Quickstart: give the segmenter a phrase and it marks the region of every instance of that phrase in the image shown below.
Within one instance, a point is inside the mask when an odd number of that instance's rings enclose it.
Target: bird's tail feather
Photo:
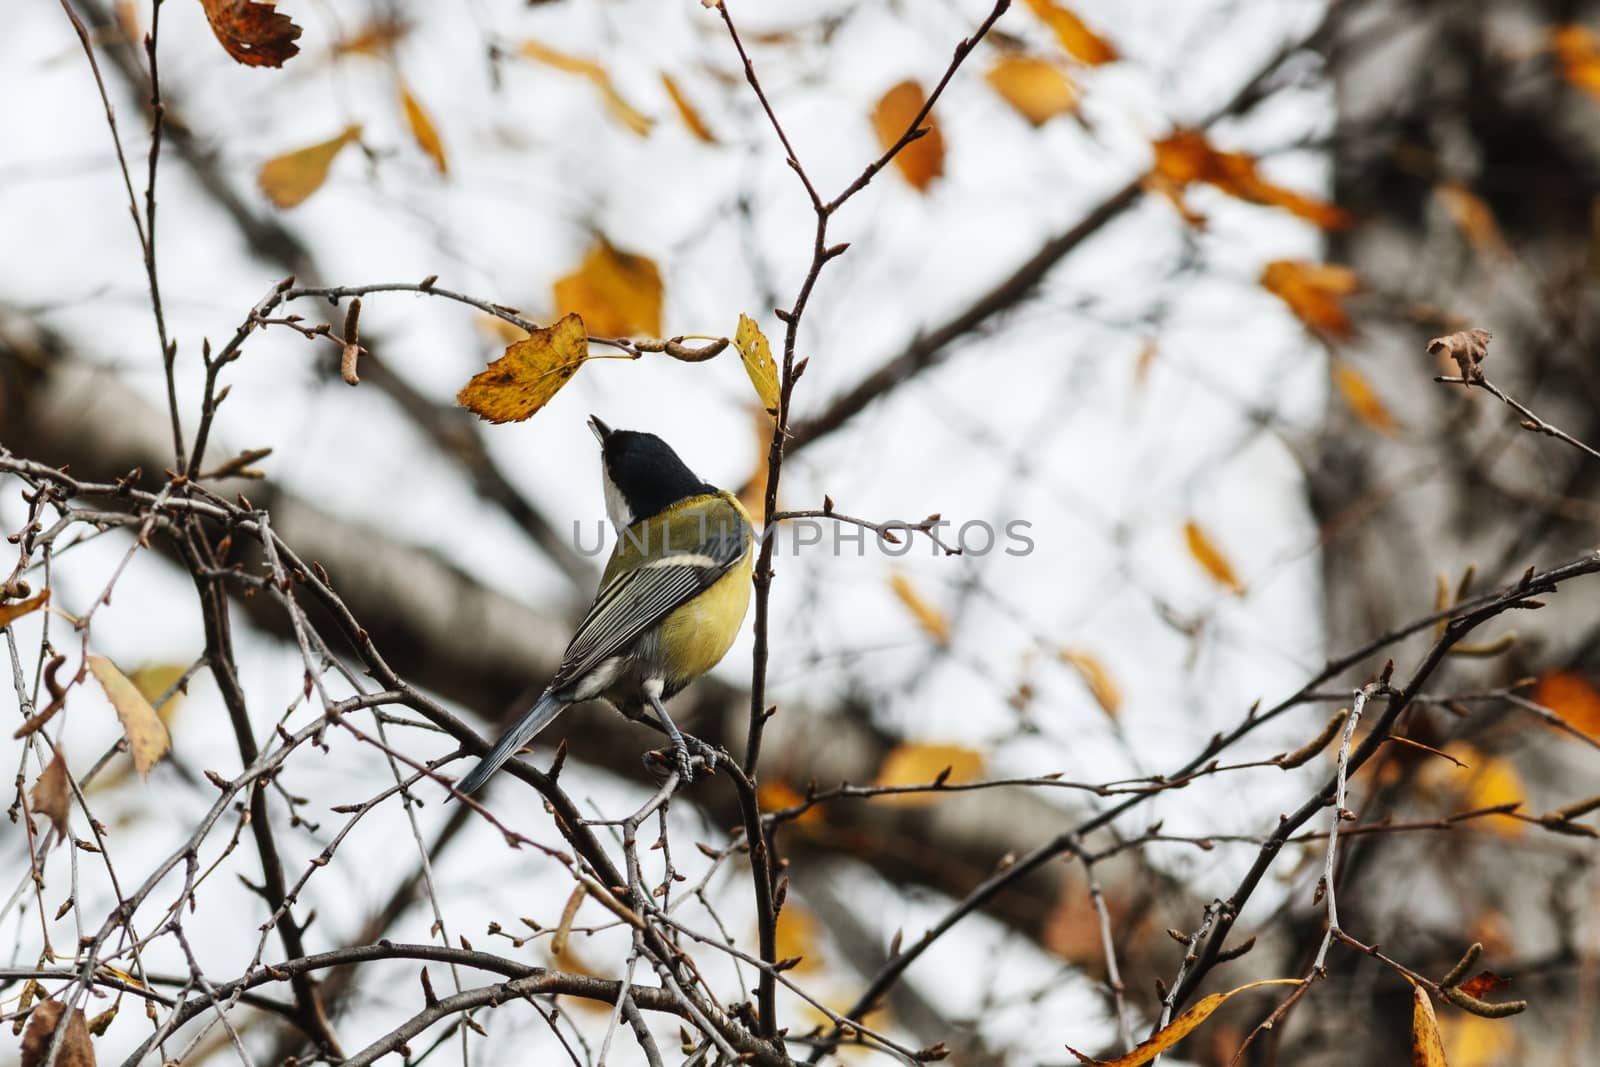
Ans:
[[[548,692],[500,738],[491,750],[455,788],[460,792],[468,795],[481,787],[487,779],[563,710],[568,703]]]

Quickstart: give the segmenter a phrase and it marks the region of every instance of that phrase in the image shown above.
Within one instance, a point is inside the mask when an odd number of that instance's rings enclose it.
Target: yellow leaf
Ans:
[[[785,781],[779,780],[764,780],[758,785],[757,792],[758,803],[763,812],[772,812],[800,806],[806,802],[806,798]],[[821,804],[817,804],[789,820],[785,825],[800,826],[813,825],[825,821]]]
[[[767,339],[754,320],[741,313],[735,336],[734,342],[749,377],[765,410],[776,418],[781,400],[778,370]]]
[[[1343,360],[1334,359],[1331,368],[1334,384],[1354,414],[1370,427],[1388,436],[1393,436],[1399,431],[1400,426],[1369,381],[1351,365]]]
[[[696,138],[708,144],[717,144],[717,138],[704,123],[697,111],[686,98],[673,78],[667,72],[661,72],[661,78],[664,86],[685,125]]]
[[[57,840],[66,840],[70,813],[71,792],[65,761],[59,747],[54,747],[52,759],[36,781],[30,793],[30,801],[33,811],[47,816],[55,827]]]
[[[1473,759],[1457,755],[1470,766],[1465,802],[1470,810],[1524,801],[1525,789],[1515,768],[1507,758],[1479,754]],[[1493,818],[1488,826],[1503,837],[1514,838],[1521,837],[1525,830],[1524,821],[1508,816]]]
[[[1202,528],[1191,519],[1185,523],[1185,536],[1188,549],[1192,557],[1217,583],[1226,587],[1237,596],[1244,596],[1246,589],[1226,557]]]
[[[535,331],[525,340],[512,343],[503,355],[474,377],[457,395],[458,402],[486,420],[497,423],[526,420],[542,408],[576,372],[588,357],[587,334],[583,320],[578,315],[568,314],[552,325]]]
[[[874,107],[871,119],[880,146],[885,152],[901,140],[928,100],[922,88],[915,80],[907,80],[896,85],[887,91]],[[908,183],[919,191],[925,191],[933,179],[943,174],[944,145],[939,128],[931,112],[921,122],[926,134],[905,145],[894,157],[894,163]]]
[[[800,957],[801,961],[792,968],[792,973],[801,974],[814,972],[822,968],[822,961],[818,955],[818,946],[821,939],[818,923],[810,913],[797,904],[787,903],[779,914],[776,930],[775,955],[779,960]]]
[[[652,125],[652,120],[635,109],[620,96],[605,69],[596,62],[556,51],[534,41],[526,41],[520,46],[523,56],[562,71],[585,77],[599,89],[611,115],[641,137],[647,135]]]
[[[1195,1005],[1179,1015],[1150,1038],[1126,1054],[1111,1060],[1094,1060],[1068,1046],[1068,1050],[1082,1063],[1102,1067],[1140,1067],[1171,1048],[1201,1024],[1227,1000],[1236,994],[1267,986],[1303,984],[1300,979],[1276,979],[1252,982],[1223,993],[1212,994],[1199,1000]]]
[[[1430,997],[1422,987],[1413,982],[1414,994],[1412,1063],[1416,1067],[1448,1067],[1436,1018]]]
[[[1278,260],[1267,263],[1260,276],[1260,284],[1287,304],[1293,313],[1308,327],[1338,337],[1348,337],[1353,331],[1352,324],[1339,299],[1359,289],[1359,278],[1352,269],[1341,265],[1312,263],[1303,261]]]
[[[1092,654],[1080,649],[1067,648],[1058,652],[1061,661],[1076,671],[1106,714],[1114,719],[1120,707],[1121,697],[1119,690],[1102,661]]]
[[[1497,254],[1505,249],[1493,212],[1485,201],[1459,182],[1445,182],[1436,187],[1435,192],[1454,223],[1478,251]]]
[[[170,689],[183,677],[187,667],[181,664],[158,664],[145,664],[129,675],[129,679],[149,703],[155,706],[155,701]],[[156,710],[164,722],[170,723],[177,709],[183,701],[185,693],[180,690],[172,693]]]
[[[274,157],[263,164],[258,174],[258,185],[271,202],[281,208],[290,208],[304,201],[323,185],[333,162],[343,148],[360,137],[361,125],[351,125],[334,138]]]
[[[1542,676],[1532,695],[1533,701],[1552,711],[1567,724],[1591,735],[1600,735],[1600,692],[1584,677],[1573,672],[1557,671]]]
[[[30,598],[6,603],[0,603],[0,629],[7,627],[15,620],[33,612],[48,603],[51,594],[48,588]]]
[[[1497,1067],[1519,1062],[1514,1056],[1517,1046],[1515,1030],[1502,1021],[1490,1019],[1464,1012],[1454,1012],[1438,1022],[1446,1060],[1450,1067]]]
[[[100,656],[91,655],[87,658],[89,668],[118,714],[135,768],[142,777],[147,777],[151,769],[170,749],[170,737],[166,725],[142,693],[110,660]]]
[[[1600,99],[1600,39],[1588,28],[1577,25],[1564,25],[1554,28],[1552,36],[1553,47],[1563,78],[1575,87]]]
[[[1055,66],[1039,58],[1007,53],[986,73],[986,79],[999,95],[1036,128],[1055,116],[1074,112],[1078,103],[1078,93],[1069,78]]]
[[[590,332],[597,336],[618,337],[640,334],[660,336],[663,290],[661,275],[655,263],[647,257],[619,250],[602,237],[587,253],[577,270],[554,282],[553,293],[559,314],[579,314]]]
[[[984,761],[980,753],[960,746],[908,742],[897,745],[887,753],[877,772],[873,784],[881,786],[924,786],[933,783],[948,769],[949,773],[942,784],[958,784],[979,779],[983,773]],[[875,799],[875,803],[907,807],[924,806],[932,803],[938,798],[932,790],[927,791],[885,795]]]
[[[1060,43],[1069,55],[1086,65],[1097,65],[1112,62],[1119,58],[1118,52],[1107,40],[1090,30],[1076,14],[1050,0],[1027,0],[1028,7],[1055,33]]]
[[[333,45],[334,55],[361,55],[380,57],[387,55],[410,31],[410,24],[402,20],[388,17],[381,17],[368,23],[349,36],[343,37]]]
[[[1155,185],[1182,208],[1178,193],[1190,183],[1199,182],[1212,185],[1233,197],[1253,203],[1279,207],[1324,229],[1333,230],[1349,225],[1349,216],[1335,205],[1270,182],[1260,175],[1255,158],[1246,153],[1222,151],[1212,145],[1202,131],[1180,129],[1152,144],[1155,162],[1154,174],[1162,180]]]
[[[948,646],[950,638],[949,622],[947,618],[918,592],[904,575],[896,573],[889,578],[891,590],[913,616],[922,630],[940,646]]]
[[[429,116],[409,88],[402,84],[400,88],[402,106],[408,125],[417,144],[432,161],[441,175],[448,174],[447,160],[437,129]]]

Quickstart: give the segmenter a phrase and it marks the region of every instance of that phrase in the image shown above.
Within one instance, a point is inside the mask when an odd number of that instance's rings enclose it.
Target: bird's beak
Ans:
[[[611,428],[596,416],[591,415],[588,421],[589,425],[597,440],[603,444],[612,432]]]

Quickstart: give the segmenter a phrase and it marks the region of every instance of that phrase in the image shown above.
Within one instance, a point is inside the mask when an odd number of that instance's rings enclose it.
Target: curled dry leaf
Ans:
[[[1069,77],[1054,65],[1042,59],[1018,54],[1008,54],[1001,57],[985,76],[992,88],[1033,126],[1039,127],[1055,116],[1072,113],[1078,107],[1078,92]]]
[[[1184,533],[1188,551],[1195,560],[1217,583],[1224,586],[1237,596],[1244,596],[1246,589],[1228,559],[1207,533],[1192,519],[1185,523]]]
[[[587,334],[583,320],[577,314],[568,314],[552,325],[535,331],[527,339],[511,344],[502,356],[473,378],[457,395],[458,402],[486,420],[497,423],[526,420],[542,408],[576,372],[588,357]]]
[[[685,125],[696,138],[705,143],[712,144],[718,143],[717,138],[705,124],[697,111],[684,95],[675,80],[667,72],[661,72],[661,79],[669,96]]]
[[[1054,33],[1065,51],[1075,59],[1087,65],[1097,65],[1112,62],[1119,58],[1118,52],[1110,42],[1094,32],[1072,11],[1050,0],[1027,0],[1027,5]]]
[[[520,50],[525,57],[563,71],[587,78],[600,91],[611,115],[641,137],[650,132],[653,121],[626,102],[618,92],[605,69],[598,63],[551,49],[535,41],[525,41]]]
[[[272,4],[245,0],[201,0],[202,6],[215,35],[229,55],[243,65],[278,67],[300,51],[296,42],[302,31],[288,16],[278,12]]]
[[[448,163],[440,137],[434,122],[409,88],[402,83],[400,87],[401,104],[408,126],[417,145],[432,161],[440,175],[448,174]]]
[[[764,410],[770,415],[776,418],[781,401],[781,394],[777,367],[767,339],[756,323],[748,316],[741,314],[733,341]]]
[[[131,681],[106,657],[92,655],[87,658],[89,668],[115,709],[122,726],[136,770],[143,777],[147,777],[151,769],[170,749],[170,737],[166,725],[147,699]]]
[[[0,630],[9,625],[15,620],[33,612],[44,606],[50,599],[50,590],[46,589],[32,597],[24,600],[0,603]]]
[[[1180,128],[1169,136],[1153,142],[1154,172],[1162,181],[1157,185],[1181,206],[1175,194],[1189,184],[1197,182],[1209,184],[1238,199],[1254,203],[1279,207],[1324,229],[1333,230],[1349,225],[1349,216],[1334,204],[1281,186],[1261,177],[1256,159],[1247,153],[1220,150],[1214,147],[1202,131]]]
[[[280,155],[267,161],[258,172],[258,184],[264,194],[277,207],[290,208],[306,200],[324,184],[334,160],[345,146],[359,139],[362,129],[361,125],[352,125],[331,139]]]
[[[616,248],[602,237],[588,251],[578,269],[554,282],[553,295],[559,314],[574,313],[581,316],[588,330],[597,336],[618,337],[639,334],[658,337],[662,330],[663,283],[659,269],[651,258]]]
[[[913,80],[906,80],[890,88],[876,104],[871,116],[872,124],[881,148],[887,152],[906,134],[926,103],[927,98],[920,84]],[[894,157],[894,163],[905,180],[919,191],[925,191],[931,182],[942,174],[945,150],[941,132],[931,112],[922,121],[923,135],[903,146]]]
[[[33,810],[48,817],[55,829],[58,840],[66,840],[69,822],[71,793],[65,761],[59,747],[54,747],[52,759],[36,781],[30,793],[30,800]]]
[[[1340,265],[1278,259],[1265,265],[1259,279],[1263,288],[1279,297],[1304,324],[1314,330],[1336,337],[1348,337],[1354,332],[1351,321],[1339,298],[1355,293],[1360,284],[1359,278],[1351,268]]]
[[[889,579],[890,589],[914,618],[921,629],[941,647],[948,646],[950,639],[950,625],[947,617],[927,600],[922,595],[903,574],[895,573]]]
[[[1482,380],[1481,365],[1487,355],[1487,345],[1493,336],[1487,329],[1473,328],[1430,339],[1426,350],[1435,357],[1452,359],[1459,368],[1461,377],[1470,382]]]
[[[22,1041],[20,1067],[43,1067],[50,1059],[49,1055],[55,1033],[64,1011],[63,1005],[57,1001],[44,1001],[32,1009]],[[95,1056],[84,1014],[76,1009],[72,1009],[66,1020],[59,1052],[54,1060],[55,1067],[95,1067]]]

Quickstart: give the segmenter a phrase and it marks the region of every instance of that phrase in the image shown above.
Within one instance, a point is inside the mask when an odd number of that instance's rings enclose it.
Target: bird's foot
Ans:
[[[724,755],[718,748],[690,735],[681,735],[674,739],[670,749],[659,749],[647,751],[644,755],[643,762],[652,775],[661,779],[675,770],[679,775],[681,784],[687,785],[695,780],[697,764],[708,773],[714,773]]]

